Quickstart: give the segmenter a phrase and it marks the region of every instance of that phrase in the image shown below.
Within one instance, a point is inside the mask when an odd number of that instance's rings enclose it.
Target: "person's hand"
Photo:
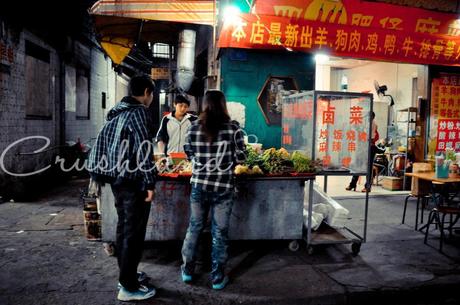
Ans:
[[[145,198],[145,202],[149,202],[153,201],[154,197],[154,191],[152,190],[147,190],[147,197]]]

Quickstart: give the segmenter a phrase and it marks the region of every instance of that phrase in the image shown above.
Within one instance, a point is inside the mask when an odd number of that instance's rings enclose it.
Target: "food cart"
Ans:
[[[324,176],[327,184],[327,177],[331,175],[351,176],[356,175],[370,176],[370,139],[371,127],[369,115],[372,110],[372,94],[312,91],[286,96],[283,102],[282,146],[293,153],[291,155],[283,147],[278,151],[272,148],[265,150],[262,158],[266,165],[265,170],[256,176],[246,175],[237,175],[236,196],[231,216],[229,230],[229,238],[233,240],[290,240],[289,248],[296,251],[299,247],[298,240],[305,239],[311,254],[314,245],[323,244],[342,244],[351,243],[353,253],[357,254],[366,236],[368,201],[368,193],[365,199],[365,216],[363,237],[344,226],[339,228],[323,223],[316,232],[312,230],[312,218],[313,204],[319,200],[333,202],[332,198],[315,187],[316,170],[306,169],[314,173],[282,172],[284,166],[272,161],[286,153],[294,165],[294,156],[309,160],[313,162],[318,157],[321,161],[321,170],[319,174]],[[152,204],[146,236],[146,241],[184,240],[189,218],[190,175],[179,174],[161,175],[156,185],[156,196]],[[102,237],[104,241],[115,241],[117,216],[110,188],[104,187],[101,193]],[[249,153],[254,172],[257,157]],[[268,169],[279,172],[273,174]],[[307,213],[303,214],[306,207]]]
[[[277,176],[259,176],[255,177],[247,176],[241,176],[237,177],[236,197],[232,211],[229,229],[229,238],[233,240],[288,240],[290,249],[294,251],[300,247],[298,241],[303,238],[303,206],[306,182],[312,182],[315,178],[315,174],[296,176],[291,175]],[[183,240],[188,226],[189,217],[190,177],[185,176],[160,176],[155,189],[155,199],[152,203],[145,240],[150,241]],[[109,186],[104,186],[101,191],[102,237],[104,241],[116,241],[116,230],[117,216],[112,193]],[[311,188],[313,183],[307,183]]]
[[[370,182],[371,165],[370,158],[371,132],[372,134],[370,114],[373,106],[373,94],[320,91],[311,91],[293,94],[285,97],[283,101],[282,124],[282,146],[289,151],[301,151],[313,159],[320,159],[323,168],[318,175],[323,175],[325,179],[324,190],[327,191],[327,176],[342,176],[365,175]],[[312,253],[314,245],[327,244],[352,244],[352,251],[355,255],[360,252],[361,243],[366,240],[367,228],[368,204],[369,195],[366,191],[364,210],[364,224],[362,237],[345,226],[334,227],[324,223],[316,231],[312,231],[312,222],[313,206],[315,202],[334,201],[327,194],[313,190],[314,195],[306,199],[307,218],[306,225],[306,240],[309,253]],[[311,194],[311,190],[306,193]]]

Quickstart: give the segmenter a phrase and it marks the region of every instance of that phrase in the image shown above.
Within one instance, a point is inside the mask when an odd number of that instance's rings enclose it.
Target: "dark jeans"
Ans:
[[[206,225],[209,209],[211,212],[212,253],[211,254],[212,264],[211,279],[218,282],[224,277],[224,270],[228,256],[227,251],[228,231],[230,216],[233,204],[234,192],[231,190],[223,192],[217,192],[205,191],[196,187],[192,187],[190,202],[191,209],[189,226],[187,232],[182,249],[183,266],[189,274],[193,274],[199,237]]]
[[[371,145],[371,150],[370,161],[372,165],[375,157],[375,156],[379,151],[379,150],[375,145]],[[350,184],[349,185],[350,188],[355,188],[357,184],[359,177],[358,175],[354,175],[351,180]],[[373,166],[371,166],[371,181],[366,181],[366,185],[365,187],[369,189],[371,188],[373,179],[374,179],[374,173]]]
[[[133,292],[139,288],[139,283],[137,277],[137,268],[141,260],[147,224],[151,203],[144,201],[147,196],[146,192],[141,190],[140,184],[126,180],[118,180],[110,185],[115,198],[115,204],[118,216],[117,231],[116,251],[119,269],[119,283],[126,289]]]

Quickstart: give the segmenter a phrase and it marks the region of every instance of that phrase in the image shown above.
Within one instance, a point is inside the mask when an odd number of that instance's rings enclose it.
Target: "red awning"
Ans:
[[[178,0],[165,1],[153,0],[100,0],[94,4],[89,13],[95,16],[95,26],[100,38],[101,45],[107,54],[115,64],[120,64],[129,53],[134,44],[140,36],[145,40],[172,44],[176,33],[183,28],[183,24],[209,25],[213,26],[215,22],[215,0],[202,0],[198,1]]]
[[[168,1],[150,0],[100,0],[90,9],[90,13],[96,15],[110,16],[127,17],[148,20],[164,21],[208,25],[213,26],[215,21],[215,0],[201,0],[197,1],[191,0],[172,0]]]

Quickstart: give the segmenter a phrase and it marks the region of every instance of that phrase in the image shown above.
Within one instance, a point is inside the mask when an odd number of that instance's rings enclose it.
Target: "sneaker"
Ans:
[[[212,285],[212,289],[216,290],[220,290],[224,288],[228,284],[229,280],[228,276],[224,276],[224,278],[219,282],[215,282],[213,281]]]
[[[146,273],[141,271],[142,272],[137,272],[138,282],[140,283],[146,280],[147,279],[147,275]],[[119,281],[116,288],[121,289],[122,287],[122,286]]]
[[[182,265],[181,267],[181,273],[182,281],[185,283],[190,283],[192,280],[192,275],[187,273],[184,267]]]
[[[141,271],[139,272],[137,272],[138,280],[140,282],[142,282],[146,280],[147,278],[147,274],[145,272]]]
[[[155,288],[151,287],[152,288],[149,288],[143,285],[141,285],[138,289],[138,290],[132,292],[127,290],[123,287],[120,289],[117,298],[121,301],[126,301],[143,300],[148,299],[154,296],[156,292]]]

